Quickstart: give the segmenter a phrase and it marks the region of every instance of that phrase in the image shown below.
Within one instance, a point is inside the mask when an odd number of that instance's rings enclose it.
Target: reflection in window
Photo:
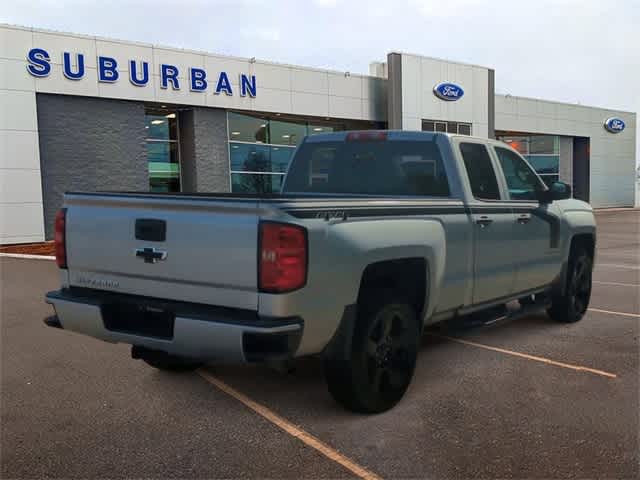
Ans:
[[[348,129],[368,129],[377,126],[369,122],[343,121],[339,123],[332,121],[317,120],[312,122],[294,118],[290,119],[275,115],[249,115],[228,111],[228,130],[232,192],[278,193],[284,176],[287,171],[295,148],[301,143],[305,136],[315,135]]]
[[[284,174],[271,175],[273,174],[260,174],[238,173],[231,173],[232,188],[232,192],[243,193],[265,193],[267,194],[279,192],[284,178]]]
[[[286,191],[300,193],[345,193],[379,195],[426,196],[446,197],[450,195],[446,174],[442,165],[442,157],[438,146],[433,142],[407,141],[395,141],[383,142],[366,140],[354,142],[309,142],[301,145],[297,158],[287,176]]]
[[[560,156],[559,149],[560,137],[551,135],[503,135],[496,137],[510,146],[524,156],[525,158],[546,184],[550,184],[558,179]]]
[[[231,171],[238,171],[267,172],[271,170],[269,147],[264,145],[254,144],[230,143],[230,151]]]
[[[150,187],[151,192],[180,192],[180,170],[177,116],[175,112],[161,111],[147,111],[145,117],[146,146]]]
[[[295,123],[271,120],[269,124],[270,137],[271,139],[270,143],[280,145],[286,145],[295,146],[299,145],[307,133],[307,128],[306,123]]]
[[[229,139],[235,141],[269,143],[269,140],[267,127],[268,123],[267,120],[261,118],[229,112],[228,117]]]
[[[335,131],[334,127],[325,125],[319,125],[309,124],[308,127],[308,131],[307,135],[316,135],[324,133],[329,133]]]
[[[510,198],[514,200],[535,200],[537,197],[537,192],[540,188],[540,184],[538,179],[533,172],[519,156],[512,151],[505,148],[496,147],[495,150],[497,154],[504,174],[508,189]]]

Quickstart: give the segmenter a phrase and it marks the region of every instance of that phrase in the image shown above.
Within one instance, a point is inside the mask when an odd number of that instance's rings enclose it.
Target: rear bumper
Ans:
[[[303,321],[300,317],[272,318],[259,317],[257,312],[173,301],[86,289],[75,288],[49,292],[45,300],[55,308],[55,319],[47,318],[45,324],[80,333],[109,342],[135,345],[208,362],[231,363],[243,363],[285,359],[293,356],[300,342],[303,330]],[[127,307],[127,311],[162,312],[162,318],[170,317],[170,325],[162,335],[155,335],[153,329],[147,324],[142,325],[139,318],[109,320],[114,305]],[[153,318],[145,317],[144,322],[154,322]]]

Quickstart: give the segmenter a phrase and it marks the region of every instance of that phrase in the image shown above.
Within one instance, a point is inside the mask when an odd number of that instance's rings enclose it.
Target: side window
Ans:
[[[538,178],[524,160],[513,152],[505,148],[495,147],[495,150],[505,177],[509,193],[510,199],[515,200],[535,200],[537,197],[536,192],[542,188]]]
[[[489,200],[500,200],[500,194],[495,172],[491,163],[491,159],[485,146],[481,144],[471,143],[460,143],[460,149],[465,165],[474,197],[478,199]]]

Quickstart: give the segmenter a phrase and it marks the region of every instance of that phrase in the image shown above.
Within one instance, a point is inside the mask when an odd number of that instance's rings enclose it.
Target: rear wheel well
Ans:
[[[368,265],[363,272],[358,297],[358,304],[366,300],[368,294],[381,290],[394,291],[406,298],[420,319],[425,307],[428,265],[425,259],[417,257],[390,260],[378,262]]]

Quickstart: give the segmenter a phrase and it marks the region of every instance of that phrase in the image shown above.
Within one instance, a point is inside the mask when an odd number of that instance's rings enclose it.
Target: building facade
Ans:
[[[495,72],[488,68],[400,53],[389,53],[385,62],[372,62],[369,75],[358,75],[142,44],[4,25],[0,29],[0,244],[42,241],[53,237],[53,220],[66,190],[126,190],[170,192],[278,192],[293,151],[305,135],[352,129],[397,129],[439,131],[503,139],[523,154],[548,183],[560,179],[573,185],[575,196],[591,202],[596,207],[633,206],[635,197],[635,113],[495,94]]]

